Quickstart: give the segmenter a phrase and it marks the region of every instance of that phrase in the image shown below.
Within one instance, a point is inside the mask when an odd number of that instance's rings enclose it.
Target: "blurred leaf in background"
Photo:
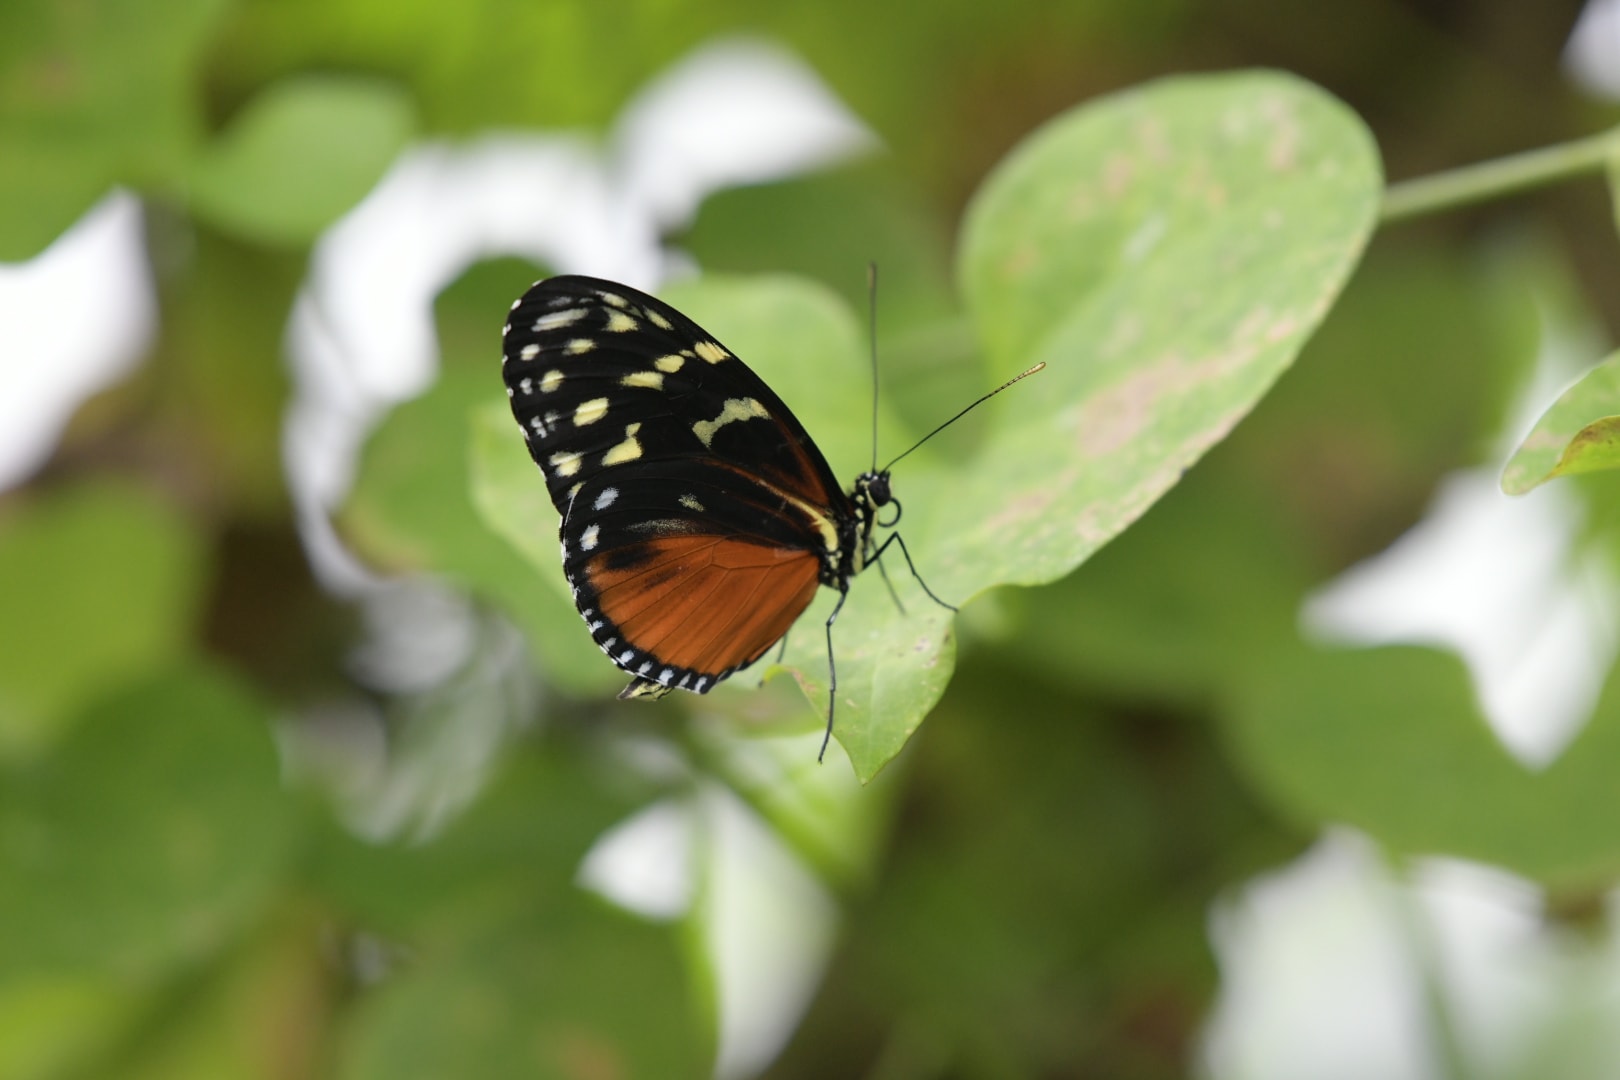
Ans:
[[[63,5],[44,0],[20,0],[0,14],[0,147],[0,259],[15,261],[34,256],[117,183],[163,187],[177,182],[201,138],[206,114],[199,77],[210,39],[217,33],[230,6],[227,0],[167,0],[137,7],[113,2]]]

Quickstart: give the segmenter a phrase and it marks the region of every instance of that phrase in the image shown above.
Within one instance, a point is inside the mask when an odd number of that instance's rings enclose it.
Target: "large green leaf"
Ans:
[[[0,758],[36,752],[76,711],[113,685],[178,658],[186,648],[209,564],[196,537],[174,512],[144,492],[127,486],[102,483],[61,489],[0,517],[0,590],[5,610],[0,619]]]
[[[190,177],[192,203],[199,214],[246,237],[269,243],[305,245],[357,202],[376,184],[408,139],[413,125],[412,107],[400,89],[387,83],[350,77],[304,76],[275,84],[250,103],[198,161]]]
[[[904,465],[895,483],[927,517],[907,529],[926,538],[926,572],[936,593],[960,601],[1001,582],[1037,584],[1064,575],[1135,519],[1235,425],[1286,368],[1328,309],[1355,263],[1374,221],[1381,183],[1377,155],[1365,129],[1342,105],[1306,83],[1272,72],[1165,80],[1090,105],[1054,120],[1016,149],[988,180],[968,212],[959,264],[964,288],[997,376],[1040,360],[1048,369],[989,408],[992,433],[967,467],[931,470]],[[916,721],[887,717],[856,767],[865,774],[897,751]],[[938,668],[950,663],[915,632],[911,666],[924,681],[919,719]]]
[[[1380,191],[1379,159],[1364,126],[1337,101],[1295,78],[1274,72],[1166,79],[1110,98],[1053,121],[1010,155],[969,208],[961,264],[964,288],[998,373],[1045,360],[1039,392],[1021,394],[1000,419],[1004,432],[932,508],[962,553],[941,572],[941,585],[960,596],[1004,579],[1035,584],[1061,576],[1131,522],[1237,423],[1284,370],[1328,309],[1358,257],[1373,222]]]
[[[196,98],[196,69],[208,37],[226,6],[225,0],[154,0],[140,4],[103,0],[66,4],[50,0],[12,0],[0,5],[0,261],[22,260],[39,252],[115,183],[160,184],[171,182],[182,169],[201,131],[202,119]]]
[[[1221,686],[1267,656],[1267,637],[1296,638],[1298,610],[1309,590],[1391,543],[1422,513],[1442,475],[1470,464],[1502,422],[1509,399],[1535,359],[1539,324],[1531,290],[1521,278],[1487,274],[1472,260],[1381,243],[1373,248],[1298,361],[1239,428],[1132,527],[1063,581],[1048,588],[1001,593],[995,598],[1021,628],[1005,647],[1032,671],[1046,670],[1088,691],[1105,688],[1109,699],[1173,702],[1201,710]]]
[[[1620,352],[1605,359],[1565,391],[1541,417],[1506,464],[1500,483],[1504,493],[1520,495],[1555,477],[1620,468]]]
[[[1271,73],[1169,81],[1078,109],[1040,131],[991,177],[968,214],[961,272],[998,375],[1043,358],[1049,370],[986,408],[992,432],[968,463],[948,466],[928,449],[906,460],[894,477],[895,492],[908,508],[903,530],[920,571],[936,594],[957,604],[996,584],[1044,582],[1065,574],[1151,504],[1266,391],[1319,321],[1358,256],[1377,207],[1379,168],[1364,129],[1341,105],[1300,81]],[[771,283],[667,294],[752,365],[794,408],[843,477],[871,462],[858,334],[848,311],[803,287]],[[949,614],[927,600],[892,550],[891,575],[908,607],[902,614],[876,585],[854,590],[834,633],[840,688],[835,733],[864,781],[896,754],[943,691],[953,665]],[[833,598],[824,594],[793,634],[787,661],[820,710],[828,684],[820,626]],[[893,449],[907,442],[885,430],[878,445]],[[969,423],[950,437],[963,444],[976,428]],[[538,485],[508,499],[540,499]]]
[[[49,759],[0,779],[0,944],[0,972],[100,972],[147,982],[216,951],[258,914],[285,867],[291,835],[292,805],[281,790],[267,709],[240,685],[201,668],[153,679],[103,699],[83,716]]]

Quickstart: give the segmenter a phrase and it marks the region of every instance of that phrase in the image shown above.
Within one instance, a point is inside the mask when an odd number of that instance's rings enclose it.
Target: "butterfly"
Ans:
[[[632,677],[619,697],[653,699],[678,689],[702,694],[759,659],[782,639],[823,585],[839,593],[826,627],[830,681],[826,747],[832,728],[837,682],[831,632],[855,576],[897,544],[913,574],[933,601],[956,611],[927,589],[897,531],[877,541],[873,532],[897,524],[900,506],[891,488],[889,467],[861,472],[846,493],[803,425],[766,383],[712,335],[672,307],[629,286],[591,277],[559,276],[537,282],[511,307],[503,332],[503,377],[515,418],[561,518],[561,558],[575,604],[601,651]]]

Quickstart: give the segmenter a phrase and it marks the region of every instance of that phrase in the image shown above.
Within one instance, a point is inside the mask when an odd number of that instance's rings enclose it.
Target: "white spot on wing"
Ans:
[[[595,342],[588,338],[577,338],[569,341],[564,347],[564,352],[570,355],[578,355],[586,353],[595,348]]]
[[[540,345],[532,343],[524,346],[519,353],[520,359],[524,361],[531,361],[540,353]]]
[[[603,510],[612,505],[618,496],[618,492],[616,488],[611,486],[604,489],[598,495],[593,504],[593,508],[598,511]]]
[[[597,546],[599,535],[599,527],[594,524],[587,527],[582,534],[580,540],[580,546],[582,550],[588,551],[592,550]]]
[[[671,354],[659,358],[654,361],[654,365],[660,372],[671,373],[679,371],[684,365],[686,358],[678,354]]]
[[[551,456],[548,460],[559,476],[566,477],[574,475],[580,468],[580,454],[576,452],[561,452]]]
[[[639,324],[633,317],[624,311],[611,311],[604,329],[609,332],[620,333],[636,330]]]
[[[542,392],[553,392],[562,384],[564,377],[560,370],[553,369],[546,372],[541,378],[539,385]]]

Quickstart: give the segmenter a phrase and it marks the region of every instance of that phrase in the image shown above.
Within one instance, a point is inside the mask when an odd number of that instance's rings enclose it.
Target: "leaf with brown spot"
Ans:
[[[1525,493],[1553,478],[1620,468],[1620,370],[1620,353],[1612,354],[1565,391],[1542,416],[1506,464],[1501,481],[1502,490],[1511,496]]]
[[[1134,520],[1247,414],[1289,364],[1330,307],[1357,261],[1374,222],[1381,180],[1376,150],[1360,121],[1325,93],[1289,75],[1258,72],[1162,80],[1085,106],[1052,121],[1007,157],[968,211],[960,268],[964,288],[997,371],[1046,362],[1039,393],[1021,396],[973,472],[973,487],[955,483],[933,529],[986,552],[986,560],[964,560],[957,593],[1009,580],[1035,584],[1064,575]],[[1050,502],[1045,512],[1080,524],[1060,536],[1000,532],[988,507],[1017,504],[1036,490]]]

